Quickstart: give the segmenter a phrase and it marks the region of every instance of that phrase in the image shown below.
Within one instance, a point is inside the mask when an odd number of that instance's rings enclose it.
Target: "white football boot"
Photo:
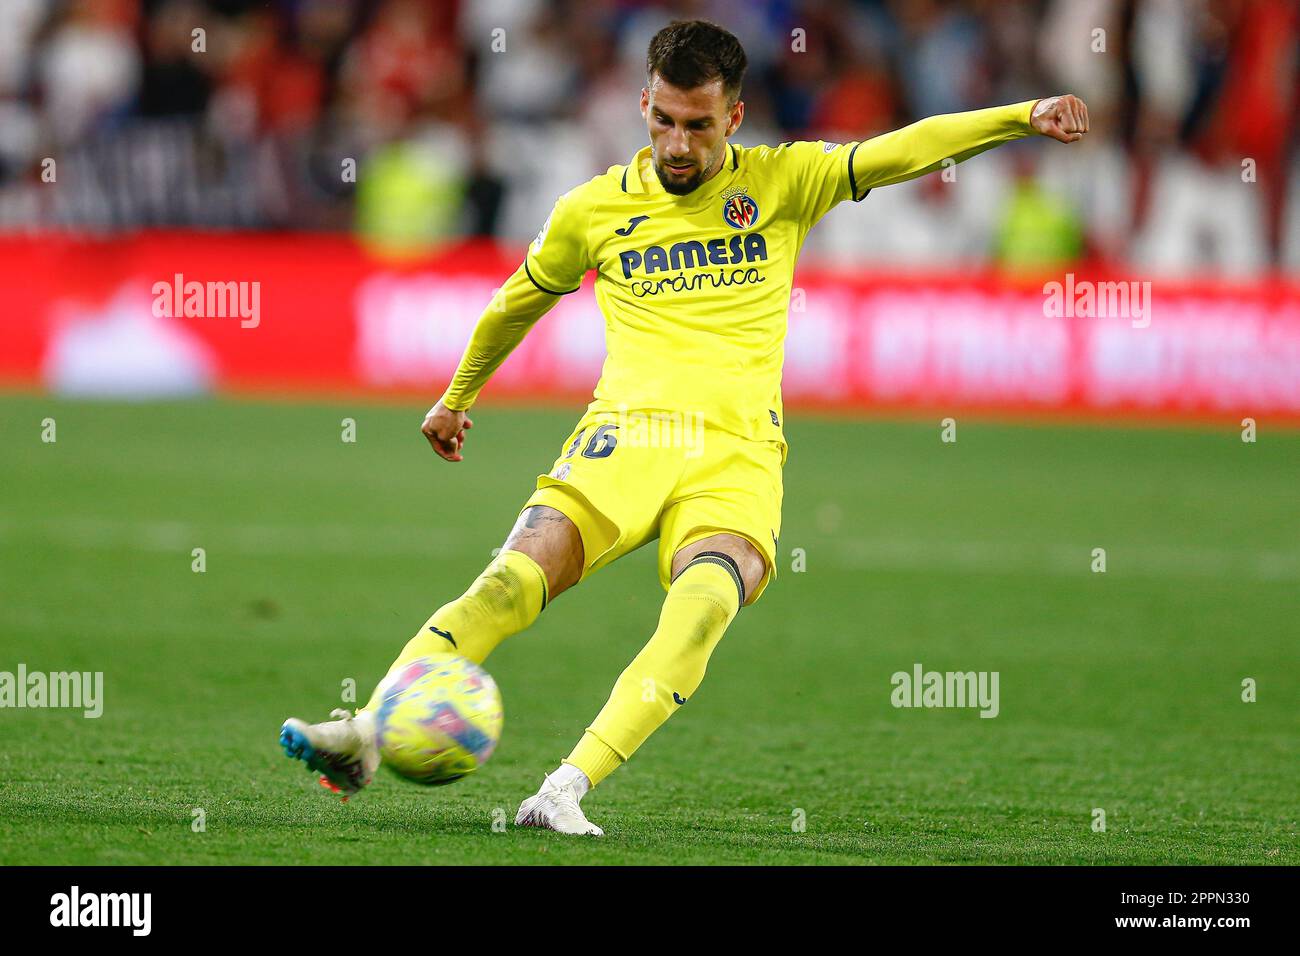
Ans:
[[[333,720],[310,725],[296,717],[285,720],[280,733],[280,742],[286,756],[304,761],[312,772],[321,774],[320,782],[322,786],[341,794],[345,800],[370,783],[380,763],[380,754],[374,731],[374,716],[366,711],[354,717],[345,709],[336,709],[330,713]]]
[[[586,818],[579,806],[579,798],[573,781],[559,786],[546,775],[538,793],[522,802],[515,819],[516,826],[529,826],[550,829],[563,834],[603,836],[604,831]]]

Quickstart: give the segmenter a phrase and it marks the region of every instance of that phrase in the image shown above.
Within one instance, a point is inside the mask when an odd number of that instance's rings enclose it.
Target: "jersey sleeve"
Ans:
[[[527,276],[538,289],[556,295],[562,295],[577,291],[586,272],[594,267],[590,254],[587,229],[590,218],[590,204],[584,201],[582,191],[575,189],[560,197],[529,248],[524,264]]]
[[[541,317],[559,301],[557,297],[540,291],[528,278],[522,264],[498,291],[480,317],[451,382],[440,400],[448,409],[464,411],[471,407],[492,375]]]
[[[784,153],[782,171],[789,176],[797,217],[811,226],[839,203],[846,200],[860,201],[867,193],[855,181],[851,158],[857,143],[842,144],[822,141],[795,141],[778,147],[779,152]]]
[[[948,165],[956,164],[1001,144],[1030,135],[1034,131],[1029,120],[1036,100],[1016,104],[958,113],[935,115],[858,144],[850,161],[855,183],[865,190],[910,180]]]

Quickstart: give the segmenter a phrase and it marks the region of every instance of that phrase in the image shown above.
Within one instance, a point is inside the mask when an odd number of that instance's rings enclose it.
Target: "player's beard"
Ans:
[[[683,179],[673,179],[660,160],[656,159],[652,164],[657,177],[666,192],[676,195],[687,195],[701,186],[705,180],[705,169],[712,169],[717,162],[718,157],[713,155],[705,168],[695,167],[694,173]]]

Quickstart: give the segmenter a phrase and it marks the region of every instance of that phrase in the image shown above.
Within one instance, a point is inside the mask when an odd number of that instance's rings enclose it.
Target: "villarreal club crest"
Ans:
[[[759,209],[754,199],[745,192],[745,187],[741,186],[723,191],[723,218],[728,225],[736,229],[747,229],[753,226],[759,217]]]

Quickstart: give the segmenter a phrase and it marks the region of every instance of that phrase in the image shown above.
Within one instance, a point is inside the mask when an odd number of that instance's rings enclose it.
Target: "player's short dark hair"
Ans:
[[[747,57],[738,39],[729,31],[706,19],[674,21],[654,35],[649,45],[647,57],[647,75],[652,78],[656,72],[666,82],[684,89],[691,89],[721,79],[723,89],[732,103],[738,98],[747,64]]]

